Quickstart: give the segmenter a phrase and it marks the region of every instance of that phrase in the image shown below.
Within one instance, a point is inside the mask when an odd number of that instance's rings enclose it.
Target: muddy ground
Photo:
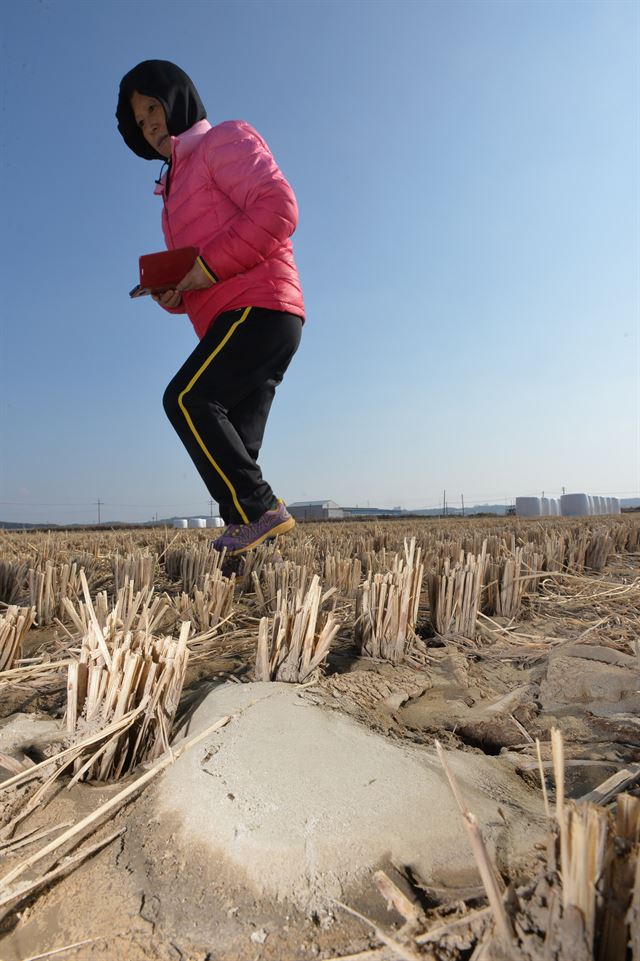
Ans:
[[[425,595],[421,605],[416,637],[405,663],[396,666],[361,656],[354,644],[352,627],[345,625],[328,660],[326,673],[301,693],[307,702],[347,717],[393,743],[431,748],[437,738],[447,749],[499,759],[532,793],[541,791],[535,743],[539,738],[548,788],[552,795],[550,729],[561,729],[565,743],[567,796],[581,799],[617,772],[640,762],[640,553],[612,553],[602,570],[546,578],[525,598],[518,618],[480,617],[474,638],[435,636]],[[309,911],[297,904],[260,897],[220,856],[213,865],[208,851],[175,843],[180,825],[155,817],[153,801],[158,785],[154,783],[88,837],[90,844],[119,832],[103,849],[14,909],[1,906],[0,959],[22,961],[65,947],[55,957],[97,961],[187,959],[202,961],[291,961],[342,956],[387,957],[373,928],[337,904]],[[0,751],[20,761],[37,761],[63,743],[67,672],[63,669],[31,679],[0,679]],[[250,683],[254,666],[257,617],[250,591],[236,602],[243,616],[190,661],[180,712],[184,719],[216,682]],[[40,805],[8,838],[0,839],[3,876],[54,836],[13,848],[9,843],[18,836],[76,822],[124,787],[122,781],[115,785],[80,783],[68,791],[63,778],[46,805]],[[485,907],[486,901],[469,852],[470,878],[463,885],[445,877],[414,877],[404,864],[380,864],[416,901],[430,924]],[[61,625],[32,628],[26,638],[22,664],[56,662],[75,644]],[[370,880],[344,890],[341,901],[388,930],[399,930],[404,919],[388,907]],[[337,531],[344,542],[352,530],[338,525],[309,525],[298,530],[289,550],[311,556],[314,538],[326,546]],[[522,878],[535,871],[541,854],[533,839],[529,854],[499,866],[505,878]],[[375,525],[393,548],[409,530],[388,522]],[[5,797],[4,821],[11,819],[30,794]],[[29,556],[30,548],[14,535],[4,556]],[[444,945],[436,957],[465,958],[471,950]],[[57,863],[49,858],[23,875],[33,880]],[[159,564],[158,589],[177,591]],[[143,535],[134,534],[129,543],[140,545]],[[79,534],[77,549],[86,549]]]

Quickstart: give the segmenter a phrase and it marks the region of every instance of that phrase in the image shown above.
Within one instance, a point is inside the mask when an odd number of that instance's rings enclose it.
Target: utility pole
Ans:
[[[214,503],[212,498],[211,497],[209,501],[210,507],[210,516],[213,517],[213,503]]]
[[[447,517],[446,516],[446,488],[443,492],[443,516]]]
[[[464,497],[463,493],[461,496],[462,510],[462,516],[465,516]]]
[[[98,512],[98,524],[100,527],[101,521],[101,514],[100,510],[101,506],[104,506],[104,502],[102,502],[99,498],[97,502]]]

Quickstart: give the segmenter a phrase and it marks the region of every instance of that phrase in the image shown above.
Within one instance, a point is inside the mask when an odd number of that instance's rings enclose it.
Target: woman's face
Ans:
[[[134,91],[130,101],[136,122],[146,141],[165,158],[171,158],[171,139],[167,127],[165,111],[160,101],[155,98],[144,95]]]

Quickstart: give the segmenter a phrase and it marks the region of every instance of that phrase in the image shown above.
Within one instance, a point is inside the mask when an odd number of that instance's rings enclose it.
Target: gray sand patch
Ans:
[[[42,744],[54,739],[60,739],[64,736],[65,731],[61,723],[50,717],[23,713],[16,713],[7,718],[0,721],[0,751],[10,755],[34,743]]]
[[[211,852],[212,869],[217,855],[260,895],[287,898],[301,905],[324,904],[358,882],[387,857],[411,867],[433,883],[468,883],[477,877],[460,818],[435,750],[402,744],[371,732],[349,718],[308,703],[294,685],[276,683],[255,683],[244,685],[226,684],[211,692],[195,712],[188,734],[196,733],[226,714],[238,714],[232,722],[179,759],[161,778],[155,804],[162,821],[175,820],[182,844]],[[541,800],[500,759],[459,752],[447,752],[468,806],[477,815],[490,850],[501,860],[529,849],[543,829]]]

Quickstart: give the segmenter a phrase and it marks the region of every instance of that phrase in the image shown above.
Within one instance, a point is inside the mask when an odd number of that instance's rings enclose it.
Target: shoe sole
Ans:
[[[290,517],[264,534],[258,537],[250,543],[234,551],[227,551],[227,556],[236,556],[244,553],[258,546],[267,540],[272,539],[279,535],[287,533],[294,528],[296,523],[294,517]]]

